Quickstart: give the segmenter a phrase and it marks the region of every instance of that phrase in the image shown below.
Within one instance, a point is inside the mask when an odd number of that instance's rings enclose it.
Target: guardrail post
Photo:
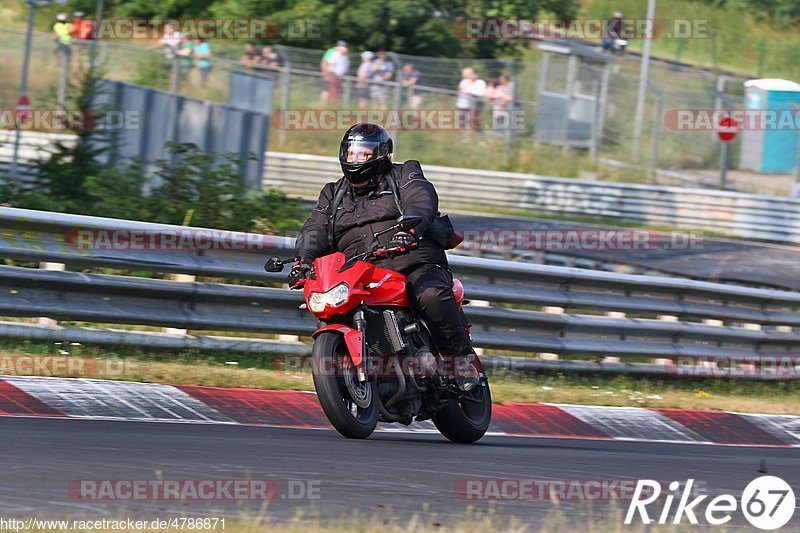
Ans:
[[[490,307],[491,305],[489,301],[483,300],[476,300],[470,299],[469,306],[484,307]],[[472,346],[475,352],[479,356],[484,355],[485,349]]]
[[[178,282],[194,282],[196,279],[196,277],[192,275],[180,274],[167,274],[166,279]],[[187,333],[187,329],[166,327],[161,330],[165,333],[175,335],[185,336]]]
[[[565,313],[565,309],[563,307],[551,306],[542,306],[542,312],[552,314],[557,314],[562,315]],[[546,360],[559,360],[559,355],[555,353],[543,352],[539,352],[539,359]]]
[[[679,322],[679,317],[672,315],[658,315],[657,318],[658,320],[670,322]],[[652,361],[653,364],[662,365],[669,365],[673,364],[673,360],[668,358],[654,358]]]
[[[626,318],[626,313],[623,312],[609,311],[605,313],[606,317],[613,319],[622,319]],[[610,363],[621,363],[621,358],[617,356],[603,356],[602,361]],[[621,340],[625,336],[621,335]]]
[[[66,265],[62,263],[44,262],[39,262],[39,268],[44,270],[55,271],[65,271]],[[54,327],[58,325],[58,321],[47,317],[40,317],[36,319],[39,326]]]

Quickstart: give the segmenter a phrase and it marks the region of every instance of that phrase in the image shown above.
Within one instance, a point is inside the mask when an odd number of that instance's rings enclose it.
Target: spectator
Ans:
[[[274,69],[280,67],[280,62],[278,54],[272,50],[271,46],[266,46],[262,48],[261,54],[260,65],[267,68]]]
[[[458,91],[459,92],[456,104],[456,108],[468,114],[471,129],[479,132],[482,131],[482,123],[483,99],[486,88],[486,82],[480,79],[472,68],[467,67],[462,70],[462,79],[459,84]]]
[[[619,40],[622,41],[622,35],[624,31],[623,13],[617,11],[613,13],[613,17],[605,26],[605,35],[602,42],[603,51],[609,51],[613,53],[617,50],[616,42]]]
[[[164,32],[160,40],[148,49],[154,49],[163,46],[164,48],[163,52],[166,58],[173,59],[176,55],[180,47],[181,47],[182,39],[180,32],[176,31],[174,24],[170,23],[165,25]]]
[[[252,68],[260,64],[263,56],[261,52],[251,43],[246,43],[244,46],[244,53],[241,59],[242,64],[246,67]]]
[[[57,45],[55,53],[59,64],[69,63],[71,53],[72,35],[74,31],[73,25],[67,21],[67,13],[59,13],[56,18],[56,22],[53,27],[53,31]]]
[[[200,74],[200,82],[202,86],[206,86],[209,78],[212,66],[211,57],[211,50],[209,45],[204,38],[199,36],[195,38],[193,48],[193,54],[197,62]]]
[[[510,127],[511,112],[513,108],[514,92],[514,85],[506,75],[501,74],[497,79],[493,92],[493,97],[491,105],[493,126],[498,132],[503,133],[507,127]]]
[[[85,18],[85,13],[76,10],[73,15],[73,38],[80,40],[91,40],[93,32],[93,21]]]
[[[320,63],[321,83],[322,87],[321,98],[322,102],[327,102],[329,97],[329,86],[330,82],[329,73],[329,64],[330,60],[336,52],[336,48],[335,46],[328,49],[324,54]]]
[[[373,63],[371,73],[371,79],[373,83],[371,87],[371,97],[378,103],[378,107],[382,109],[387,109],[386,103],[388,98],[389,88],[388,82],[393,78],[395,68],[393,63],[388,59],[386,51],[380,50],[377,54],[375,61]]]
[[[336,47],[335,51],[327,61],[328,67],[328,74],[329,84],[328,89],[329,93],[328,97],[330,103],[338,101],[342,90],[343,78],[348,72],[350,63],[348,52],[349,51],[347,43],[341,40],[336,43]]]
[[[497,78],[493,78],[487,81],[487,86],[484,95],[484,100],[489,106],[492,111],[493,124],[494,126],[494,110],[497,98],[496,94],[498,83]]]
[[[413,64],[408,63],[404,65],[400,74],[400,80],[410,109],[418,109],[421,107],[422,99],[421,95],[415,92],[414,87],[419,84],[421,77],[420,73],[414,68]]]
[[[356,85],[358,102],[358,106],[363,109],[367,107],[368,102],[370,95],[369,79],[371,78],[372,61],[374,58],[374,53],[370,51],[366,51],[361,53],[361,63],[358,68]]]

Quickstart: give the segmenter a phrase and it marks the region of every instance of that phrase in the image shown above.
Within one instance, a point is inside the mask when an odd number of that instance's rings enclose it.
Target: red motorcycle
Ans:
[[[409,305],[405,277],[398,272],[378,267],[369,261],[386,256],[408,252],[403,247],[383,248],[376,244],[379,236],[390,232],[410,230],[420,222],[420,217],[402,216],[396,225],[374,234],[376,245],[370,250],[347,260],[341,251],[316,259],[304,285],[305,307],[322,322],[313,335],[312,366],[313,380],[319,401],[329,421],[340,434],[349,438],[367,438],[374,430],[379,421],[405,424],[430,419],[444,436],[454,442],[471,443],[481,438],[488,429],[491,418],[491,396],[488,382],[478,356],[473,356],[472,362],[480,374],[480,385],[467,392],[460,390],[455,383],[456,362],[463,364],[463,357],[448,357],[438,352],[424,321]],[[264,267],[268,272],[279,272],[295,259],[271,258]],[[463,284],[456,279],[453,286],[460,312],[464,294]]]

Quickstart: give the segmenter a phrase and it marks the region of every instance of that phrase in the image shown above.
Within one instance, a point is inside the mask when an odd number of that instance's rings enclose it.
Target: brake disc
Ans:
[[[353,402],[358,406],[362,408],[368,408],[372,401],[372,387],[370,381],[360,382],[357,378],[356,368],[353,365],[349,357],[343,357],[343,379],[348,393]]]

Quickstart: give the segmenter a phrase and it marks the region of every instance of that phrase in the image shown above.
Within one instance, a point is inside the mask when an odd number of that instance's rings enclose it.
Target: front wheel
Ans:
[[[480,439],[488,429],[491,421],[492,406],[491,395],[488,381],[484,381],[481,386],[476,387],[440,410],[432,418],[433,422],[442,435],[454,442],[463,443],[473,443]]]
[[[379,415],[377,387],[374,378],[364,383],[359,382],[344,340],[340,334],[332,332],[323,332],[316,338],[312,350],[313,365],[312,370],[313,380],[319,401],[327,418],[339,433],[348,438],[365,438],[372,434],[377,424]]]

